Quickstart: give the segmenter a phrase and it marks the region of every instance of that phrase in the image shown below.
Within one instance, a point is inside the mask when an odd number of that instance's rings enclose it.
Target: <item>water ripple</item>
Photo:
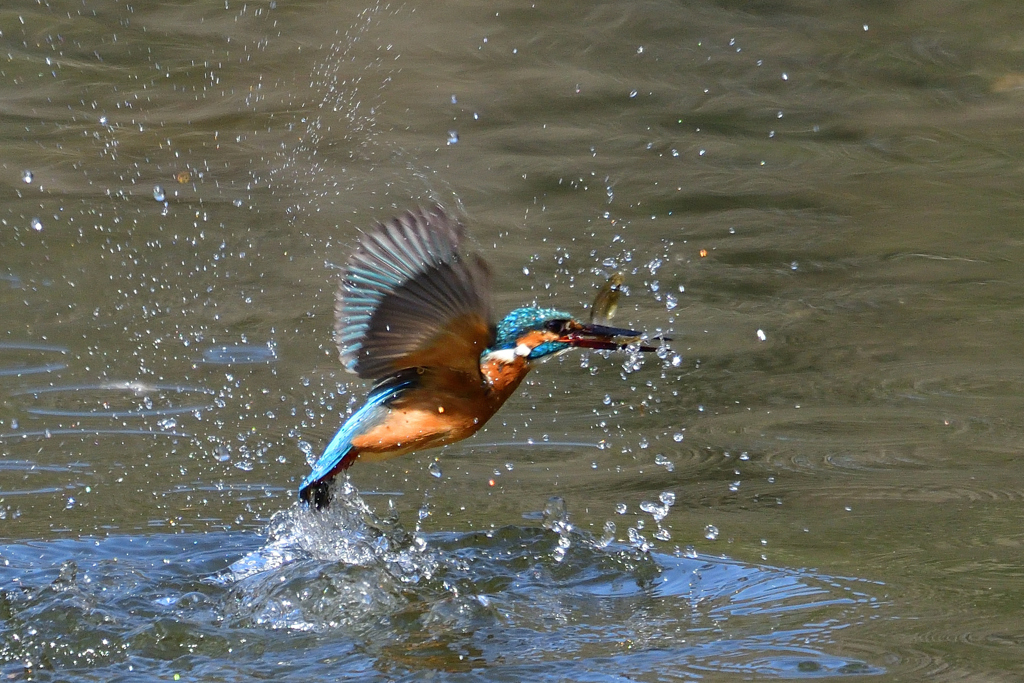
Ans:
[[[46,356],[53,354],[68,355],[68,349],[62,346],[30,342],[18,342],[0,341],[0,377],[38,374],[58,371],[67,367],[67,362],[52,360],[47,360]]]
[[[203,362],[213,364],[222,364],[229,365],[270,363],[277,360],[277,353],[274,345],[269,343],[262,345],[243,344],[227,345],[222,345],[206,349],[203,353]]]
[[[48,439],[54,436],[72,435],[77,436],[125,435],[134,435],[183,438],[192,438],[191,434],[181,432],[159,431],[143,429],[113,428],[109,429],[79,427],[75,428],[63,428],[0,433],[0,440],[31,439],[29,438]]]
[[[168,384],[152,384],[135,381],[117,381],[91,384],[60,386],[32,387],[10,393],[11,397],[30,397],[42,405],[27,405],[22,408],[27,414],[62,417],[123,419],[121,418],[176,415],[209,410],[214,407],[212,403],[191,401],[180,405],[180,397],[200,396],[211,396],[216,392],[204,387]]]

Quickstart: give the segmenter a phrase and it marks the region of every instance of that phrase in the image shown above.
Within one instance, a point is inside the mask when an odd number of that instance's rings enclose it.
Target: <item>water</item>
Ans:
[[[324,516],[293,508],[276,514],[266,545],[258,534],[239,532],[125,535],[17,543],[0,547],[0,581],[5,587],[5,627],[0,639],[3,670],[13,677],[109,680],[131,673],[133,677],[199,680],[252,676],[271,668],[279,681],[320,674],[327,663],[363,680],[389,680],[439,668],[452,680],[505,679],[556,676],[582,680],[620,680],[608,670],[626,666],[633,675],[696,678],[714,670],[751,675],[814,677],[880,673],[880,669],[857,659],[829,654],[824,646],[842,622],[869,618],[884,607],[875,595],[882,587],[860,581],[743,563],[712,557],[647,554],[616,545],[600,548],[565,522],[564,502],[548,530],[511,525],[484,532],[409,534],[391,521],[376,517],[352,490]],[[225,559],[245,556],[224,569]]]
[[[9,677],[61,680],[299,678],[320,674],[370,679],[578,680],[786,678],[880,673],[893,680],[1013,680],[1024,663],[1019,617],[1022,387],[1020,343],[1019,116],[1024,79],[1018,64],[1018,6],[984,1],[969,11],[917,1],[892,6],[824,3],[361,4],[192,2],[188,5],[51,1],[6,3],[0,66],[0,311],[0,671]],[[352,469],[354,512],[315,522],[293,508],[297,481],[368,387],[342,372],[332,339],[333,289],[356,230],[403,208],[436,200],[464,212],[477,247],[493,267],[497,313],[534,301],[585,315],[610,274],[624,275],[615,323],[675,339],[659,354],[573,354],[540,365],[481,435],[445,449]],[[223,579],[245,557],[258,571]]]

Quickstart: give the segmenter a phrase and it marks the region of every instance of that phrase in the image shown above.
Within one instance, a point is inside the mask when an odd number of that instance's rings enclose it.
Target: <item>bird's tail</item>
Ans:
[[[331,486],[333,481],[333,477],[323,479],[313,482],[299,490],[299,496],[301,501],[311,506],[317,510],[321,510],[325,509],[329,506],[331,498]]]

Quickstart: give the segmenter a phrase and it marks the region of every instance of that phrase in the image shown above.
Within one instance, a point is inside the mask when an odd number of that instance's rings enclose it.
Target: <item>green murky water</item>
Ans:
[[[1024,77],[1021,9],[1012,4],[787,2],[509,3],[188,2],[156,3],[7,2],[0,12],[0,669],[11,680],[443,680],[640,681],[872,676],[893,680],[1016,680],[1024,668],[1021,551],[1024,239],[1021,235]],[[354,470],[346,505],[319,519],[294,508],[296,483],[366,388],[341,370],[330,338],[337,270],[360,226],[429,200],[463,211],[478,249],[493,266],[498,313],[530,301],[585,313],[612,271],[627,277],[615,321],[674,337],[671,352],[636,365],[623,355],[575,354],[541,365],[486,429],[465,443]]]

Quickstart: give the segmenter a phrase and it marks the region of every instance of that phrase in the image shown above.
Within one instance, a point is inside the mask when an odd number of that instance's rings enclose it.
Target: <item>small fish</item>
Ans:
[[[622,272],[616,272],[609,277],[607,281],[603,284],[595,298],[590,311],[590,322],[596,324],[604,324],[610,321],[616,313],[624,279]]]

